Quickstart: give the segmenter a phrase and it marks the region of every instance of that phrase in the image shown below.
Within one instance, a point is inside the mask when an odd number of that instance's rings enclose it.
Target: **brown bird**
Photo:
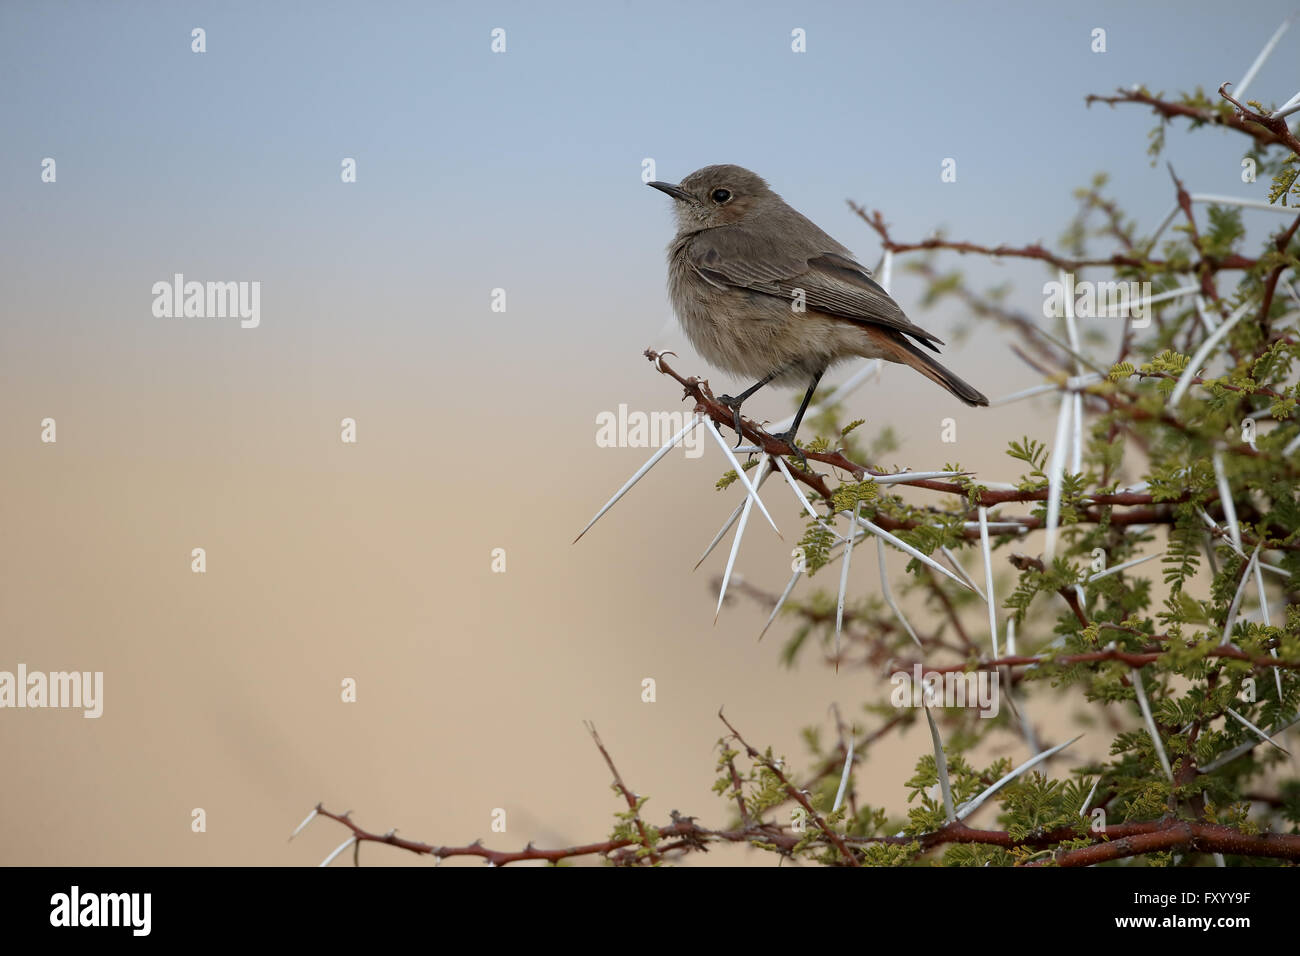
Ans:
[[[737,396],[721,395],[718,400],[732,409],[739,434],[741,404],[766,384],[809,385],[790,430],[779,437],[791,445],[819,381],[832,364],[855,356],[910,365],[967,404],[987,406],[988,399],[912,342],[936,352],[941,340],[914,324],[850,251],[785,202],[759,175],[737,165],[712,165],[693,172],[677,185],[661,182],[647,184],[672,196],[679,230],[669,248],[669,290],[674,309],[692,345],[710,363],[730,373],[755,377],[759,380]]]

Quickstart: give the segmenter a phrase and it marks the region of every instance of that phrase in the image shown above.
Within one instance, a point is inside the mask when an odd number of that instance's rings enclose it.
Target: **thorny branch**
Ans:
[[[859,482],[886,477],[893,483],[949,496],[949,510],[876,507],[869,517],[883,531],[922,531],[930,520],[947,521],[946,528],[964,541],[982,543],[986,569],[993,565],[980,522],[989,519],[988,537],[999,544],[1042,527],[1055,534],[1060,522],[1116,548],[1125,530],[1167,524],[1171,541],[1194,510],[1210,525],[1200,529],[1218,584],[1236,585],[1236,595],[1224,621],[1224,599],[1202,602],[1201,614],[1215,608],[1210,627],[1223,627],[1222,640],[1184,635],[1177,618],[1167,633],[1156,633],[1153,625],[1132,617],[1107,620],[1074,583],[1063,583],[1062,565],[1015,553],[1009,560],[1023,574],[1038,575],[1046,592],[1058,594],[1069,610],[1057,618],[1058,640],[1045,650],[1042,640],[1032,642],[1034,651],[992,654],[964,627],[960,609],[933,570],[947,571],[928,558],[918,583],[942,613],[934,630],[911,627],[895,605],[893,615],[873,607],[860,610],[844,606],[843,583],[838,607],[792,602],[784,609],[800,617],[804,630],[831,628],[865,650],[863,664],[889,674],[908,673],[918,666],[935,675],[987,670],[1003,676],[1011,689],[1030,676],[1082,664],[1091,673],[1120,670],[1105,663],[1123,665],[1120,685],[1141,690],[1141,672],[1156,673],[1148,688],[1177,668],[1161,668],[1162,659],[1192,650],[1204,671],[1205,700],[1186,725],[1145,715],[1153,746],[1165,758],[1160,739],[1184,735],[1187,747],[1176,755],[1178,769],[1159,817],[1099,827],[1081,819],[1088,807],[1109,807],[1121,798],[1120,761],[1101,771],[1087,799],[1069,809],[1079,822],[1011,831],[973,828],[963,818],[1003,784],[1068,744],[1042,750],[1008,694],[1008,701],[1036,756],[996,782],[983,770],[973,778],[984,791],[958,809],[893,835],[877,835],[849,787],[849,817],[820,812],[815,794],[863,759],[871,744],[910,725],[915,713],[902,710],[850,745],[837,709],[838,746],[822,758],[803,787],[792,782],[781,761],[750,746],[719,710],[729,736],[756,769],[747,775],[736,766],[738,751],[724,748],[719,791],[735,802],[739,822],[733,827],[707,828],[674,810],[665,825],[653,827],[640,816],[643,800],[627,788],[594,727],[589,730],[628,808],[613,836],[607,840],[550,849],[492,850],[477,840],[464,846],[438,846],[362,829],[349,816],[318,807],[304,824],[320,814],[347,827],[351,838],[326,861],[350,846],[356,855],[362,842],[382,843],[433,858],[478,857],[493,865],[536,860],[553,864],[591,856],[617,866],[662,863],[721,844],[748,844],[773,850],[794,861],[810,850],[824,863],[859,867],[884,847],[905,854],[889,862],[915,861],[939,846],[969,844],[1010,851],[1020,865],[1088,866],[1172,850],[1300,861],[1300,835],[1262,832],[1242,815],[1240,827],[1207,817],[1207,794],[1191,786],[1200,774],[1209,782],[1216,767],[1240,758],[1271,737],[1247,722],[1255,737],[1220,737],[1210,762],[1199,768],[1192,747],[1210,735],[1209,721],[1243,718],[1213,694],[1243,671],[1269,673],[1278,679],[1274,734],[1300,721],[1300,714],[1286,722],[1281,674],[1300,671],[1300,662],[1278,654],[1288,638],[1286,629],[1250,633],[1240,644],[1229,639],[1242,592],[1255,574],[1264,624],[1269,622],[1261,568],[1290,577],[1287,570],[1263,563],[1262,551],[1300,551],[1300,536],[1290,522],[1258,507],[1248,496],[1236,502],[1218,463],[1221,454],[1266,474],[1259,484],[1300,479],[1294,459],[1300,435],[1280,450],[1275,442],[1258,448],[1253,440],[1231,441],[1212,419],[1210,425],[1175,404],[1153,403],[1149,381],[1201,386],[1217,400],[1237,402],[1255,418],[1275,407],[1288,419],[1300,396],[1296,388],[1255,380],[1256,367],[1275,346],[1300,347],[1294,332],[1269,327],[1285,272],[1298,266],[1292,244],[1300,230],[1300,215],[1271,237],[1271,248],[1257,259],[1236,252],[1197,225],[1192,203],[1216,198],[1192,196],[1170,168],[1177,202],[1161,230],[1179,210],[1187,221],[1182,231],[1191,254],[1184,256],[1171,244],[1165,258],[1152,258],[1156,237],[1140,239],[1113,202],[1094,189],[1084,194],[1085,207],[1105,217],[1101,232],[1120,246],[1110,255],[1065,254],[1038,243],[991,245],[936,237],[904,243],[893,238],[882,214],[851,202],[849,206],[879,237],[887,255],[940,251],[1033,261],[1069,273],[1100,268],[1130,278],[1187,276],[1218,317],[1187,321],[1188,309],[1169,302],[1155,311],[1155,332],[1167,349],[1179,334],[1184,352],[1205,341],[1204,359],[1213,343],[1202,336],[1227,320],[1228,307],[1216,284],[1221,271],[1244,270],[1245,303],[1260,298],[1255,323],[1261,331],[1254,360],[1237,337],[1220,343],[1240,373],[1215,379],[1197,369],[1149,363],[1136,370],[1126,360],[1140,345],[1131,318],[1126,318],[1115,366],[1109,374],[1079,353],[1072,327],[1071,349],[1027,317],[940,276],[927,260],[914,266],[936,291],[956,294],[971,312],[1020,333],[1023,341],[1010,349],[1045,378],[1041,391],[1060,392],[1062,421],[1068,421],[1066,401],[1108,417],[1107,428],[1097,430],[1107,446],[1128,437],[1148,459],[1171,437],[1215,461],[1216,487],[1201,485],[1176,493],[1142,484],[1125,490],[1111,480],[1113,463],[1108,457],[1094,471],[1072,476],[1074,491],[1062,491],[1063,479],[982,485],[968,472],[943,472],[909,478],[851,459],[842,448],[797,449],[748,418],[740,419],[740,436],[775,469],[780,461],[791,480],[811,490],[831,521],[841,514],[829,476],[813,470],[819,464]],[[1201,94],[1177,103],[1135,88],[1110,96],[1089,96],[1087,101],[1146,105],[1164,120],[1187,119],[1193,126],[1216,125],[1248,136],[1257,150],[1279,145],[1300,158],[1300,144],[1282,116],[1272,116],[1234,99],[1223,84],[1218,91],[1223,103],[1212,104]],[[670,352],[645,351],[657,370],[679,382],[698,416],[726,429],[735,428],[733,411],[718,402],[705,379],[681,376],[664,359]],[[792,802],[815,827],[808,833],[763,817]],[[1212,543],[1218,541],[1242,559],[1232,575],[1218,572]],[[1245,799],[1280,812],[1290,805],[1286,795],[1249,791]],[[988,510],[1009,504],[1045,504],[1043,513],[989,516]],[[949,783],[936,730],[934,767],[947,799]],[[737,581],[737,588],[780,609],[784,600]],[[836,538],[844,562],[859,527],[855,518],[846,536]],[[597,519],[659,458],[655,458],[611,499]],[[920,648],[915,659],[898,653],[911,636]],[[1117,735],[1126,728],[1111,710],[1102,714]],[[942,664],[927,659],[931,653],[955,655],[959,662]],[[997,627],[990,569],[990,627]],[[1104,630],[1120,635],[1105,646],[1095,636]],[[759,777],[767,783],[768,792],[746,791]],[[1133,592],[1130,583],[1113,577],[1122,596]],[[1288,579],[1284,594],[1289,605],[1298,594]],[[1183,286],[1160,298],[1179,297],[1190,290]],[[1081,479],[1096,489],[1081,493]],[[1175,305],[1175,320],[1163,309]],[[1096,374],[1080,375],[1086,364]],[[956,639],[944,639],[950,625]],[[1053,462],[1064,449],[1052,448]]]
[[[883,836],[840,835],[814,808],[805,791],[790,782],[778,762],[751,747],[719,711],[719,717],[750,759],[774,774],[791,797],[801,805],[823,836],[799,832],[795,827],[755,821],[734,828],[712,829],[697,824],[694,818],[672,811],[669,822],[659,827],[659,851],[666,857],[677,857],[720,844],[763,844],[790,856],[799,846],[833,845],[845,866],[861,866],[863,849],[875,844],[908,847],[919,855],[945,844],[977,844],[1006,849],[1051,849],[1066,840],[1079,840],[1081,832],[1089,834],[1091,845],[1055,853],[1049,861],[1061,866],[1083,866],[1174,847],[1200,851],[1300,860],[1300,835],[1250,833],[1227,826],[1189,822],[1171,817],[1148,822],[1131,822],[1096,828],[1060,827],[1017,838],[1007,831],[972,828],[959,819],[924,834]],[[437,845],[398,837],[395,830],[375,834],[351,820],[351,812],[335,813],[317,804],[307,822],[319,815],[347,827],[354,844],[371,843],[387,845],[440,861],[458,857],[476,857],[495,867],[529,860],[554,864],[586,857],[599,857],[614,865],[637,865],[640,856],[627,851],[642,844],[638,839],[620,838],[554,848],[539,848],[530,843],[520,850],[493,850],[478,840],[466,845]],[[593,732],[592,736],[616,778],[621,780],[607,751]]]

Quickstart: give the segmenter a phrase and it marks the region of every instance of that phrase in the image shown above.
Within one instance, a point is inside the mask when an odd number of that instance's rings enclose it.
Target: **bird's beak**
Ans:
[[[677,200],[688,202],[694,202],[693,197],[677,185],[656,181],[646,183],[648,185],[665,193]]]

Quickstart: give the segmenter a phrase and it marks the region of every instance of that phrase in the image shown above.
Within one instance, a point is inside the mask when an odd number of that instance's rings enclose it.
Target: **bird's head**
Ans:
[[[677,185],[658,181],[646,183],[672,197],[680,231],[692,231],[737,223],[743,221],[769,198],[777,196],[762,178],[748,169],[736,165],[724,164],[704,167],[690,174]]]

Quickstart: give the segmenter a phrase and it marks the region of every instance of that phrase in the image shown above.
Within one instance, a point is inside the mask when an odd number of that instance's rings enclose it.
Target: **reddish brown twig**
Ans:
[[[602,742],[593,724],[587,723],[587,729],[601,754],[614,778],[614,787],[624,798],[628,805],[632,819],[637,829],[641,843],[651,863],[661,862],[647,829],[639,814],[640,798],[626,787],[611,757]]]
[[[806,794],[793,785],[775,762],[749,745],[739,733],[727,720],[720,709],[718,716],[731,732],[732,737],[744,747],[749,758],[760,763],[777,778],[789,796],[797,802],[807,813],[809,817],[834,845],[849,866],[856,867],[862,865],[857,857],[846,845],[842,836],[827,824],[820,814],[814,809]]]

